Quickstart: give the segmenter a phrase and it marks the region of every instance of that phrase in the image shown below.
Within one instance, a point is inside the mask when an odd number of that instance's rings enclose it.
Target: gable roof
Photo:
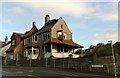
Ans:
[[[37,32],[38,31],[37,27],[33,25],[31,29],[28,31],[27,31],[23,34],[24,33],[13,32],[12,37],[11,35],[11,39],[14,35],[14,37],[24,38],[28,37],[33,34]]]
[[[5,42],[0,40],[0,48],[2,48],[2,47],[5,43]]]
[[[33,26],[30,30],[25,32],[24,35],[24,37],[22,38],[26,38],[37,32],[38,30],[36,26]]]
[[[9,48],[8,49],[6,52],[7,53],[9,53],[13,52],[16,46],[12,46]]]
[[[53,26],[57,23],[58,19],[53,19],[45,23],[43,27],[39,30],[37,34],[38,34],[50,31]]]
[[[11,35],[11,39],[13,36],[23,38],[24,36],[24,34],[16,32],[13,32],[12,37]]]
[[[5,42],[2,46],[2,47],[6,46],[11,43],[11,41],[7,41],[9,42],[5,44]]]

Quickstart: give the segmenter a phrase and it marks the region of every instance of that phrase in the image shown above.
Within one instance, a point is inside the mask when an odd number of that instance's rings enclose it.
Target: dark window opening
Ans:
[[[45,41],[45,35],[43,35],[44,39]]]
[[[58,46],[58,52],[63,52],[63,46]]]
[[[46,39],[44,40],[47,40],[47,34],[45,34]]]
[[[48,33],[48,39],[50,39],[50,35]]]
[[[68,48],[66,46],[64,49],[64,52],[68,52]]]
[[[37,41],[37,36],[35,36],[35,41]]]
[[[31,55],[31,50],[28,50],[28,55]]]
[[[63,25],[61,25],[62,30],[63,29]]]
[[[35,50],[33,50],[33,54],[37,54],[37,51]]]
[[[45,46],[45,53],[51,52],[51,50],[50,46]]]

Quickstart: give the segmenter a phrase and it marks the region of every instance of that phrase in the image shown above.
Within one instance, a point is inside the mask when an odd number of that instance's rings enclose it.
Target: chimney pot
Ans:
[[[50,15],[46,15],[45,18],[45,23],[50,21]]]
[[[34,20],[33,22],[33,26],[36,26],[36,22]]]
[[[5,44],[9,43],[8,42],[8,37],[6,35],[5,40]]]

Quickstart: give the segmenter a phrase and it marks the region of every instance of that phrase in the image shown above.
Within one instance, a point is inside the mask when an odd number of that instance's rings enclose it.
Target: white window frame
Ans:
[[[16,44],[15,40],[12,40],[12,45],[15,45]]]
[[[31,43],[31,39],[30,38],[26,38],[24,41],[24,45],[29,44]],[[29,39],[29,43],[28,41]]]
[[[68,37],[67,38],[67,33],[64,32],[63,35],[65,38],[64,37],[65,41]]]
[[[11,61],[12,60],[14,59],[13,54],[10,55],[10,56]]]
[[[58,31],[57,34],[57,38],[58,38],[62,35],[62,31]]]
[[[39,55],[39,49],[32,49],[34,50],[33,53],[33,55]],[[36,52],[36,54],[34,54],[34,52],[35,50]]]
[[[32,38],[32,42],[38,42],[38,36],[36,35],[33,35]],[[37,37],[37,41],[35,41],[35,36]]]

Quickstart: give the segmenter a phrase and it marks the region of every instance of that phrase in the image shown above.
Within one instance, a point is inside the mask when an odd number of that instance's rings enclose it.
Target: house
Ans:
[[[11,47],[7,50],[9,51],[6,51],[8,55],[8,58],[15,60],[16,59],[21,59],[25,57],[29,60],[30,59],[37,59],[53,57],[54,58],[68,58],[72,53],[73,57],[73,58],[77,58],[80,56],[76,54],[74,54],[74,50],[78,48],[82,48],[84,47],[80,45],[74,42],[73,42],[72,38],[72,34],[68,27],[66,23],[62,18],[61,16],[59,19],[54,19],[50,20],[50,16],[48,15],[45,16],[45,21],[44,25],[41,29],[37,29],[36,24],[34,21],[32,24],[32,28],[28,31],[27,31],[23,34],[14,32],[12,36],[11,37]]]
[[[1,41],[0,45],[1,43],[0,50],[0,56],[5,58],[6,56],[6,52],[10,46],[11,42],[9,40],[8,42],[8,37],[6,35],[5,42],[3,41]]]
[[[37,30],[38,30],[34,25],[31,29],[23,34],[21,33],[13,32],[13,33],[11,37],[11,47],[6,51],[7,55],[7,59],[8,61],[11,60],[19,60],[24,58],[23,54],[24,56],[24,47],[23,47],[25,43],[24,40],[25,39],[29,39],[27,38],[32,36],[32,33],[33,35],[36,31]]]
[[[12,42],[8,41],[8,37],[6,35],[5,41],[0,41],[0,58],[2,59],[2,63],[3,65],[6,64],[6,60],[5,62],[6,58],[6,52],[8,49],[9,47],[10,49],[11,43]]]

